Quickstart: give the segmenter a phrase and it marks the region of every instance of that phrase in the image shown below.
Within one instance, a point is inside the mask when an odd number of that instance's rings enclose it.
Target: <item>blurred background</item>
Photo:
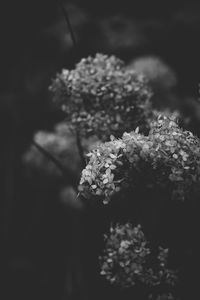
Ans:
[[[29,1],[19,0],[0,2],[0,134],[1,138],[0,157],[0,267],[1,279],[0,299],[66,299],[98,299],[90,290],[91,279],[89,273],[92,267],[86,272],[88,276],[84,276],[85,261],[80,262],[82,256],[93,262],[92,253],[86,253],[88,248],[82,246],[92,237],[84,233],[87,228],[82,228],[81,223],[89,214],[82,204],[74,202],[76,192],[71,186],[71,182],[45,175],[37,170],[31,171],[24,166],[22,157],[29,147],[35,133],[39,130],[52,130],[55,124],[63,120],[63,114],[53,107],[48,89],[52,79],[63,68],[71,68],[83,57],[97,53],[114,54],[125,61],[127,67],[134,68],[147,74],[155,90],[154,106],[158,108],[166,107],[181,110],[188,121],[189,127],[195,134],[200,135],[200,106],[199,102],[200,62],[200,5],[194,1],[125,0],[121,1],[107,0],[96,1],[86,0],[62,1],[70,19],[77,41],[77,49],[74,51],[69,30],[58,0],[41,0]],[[97,222],[95,214],[90,222]]]

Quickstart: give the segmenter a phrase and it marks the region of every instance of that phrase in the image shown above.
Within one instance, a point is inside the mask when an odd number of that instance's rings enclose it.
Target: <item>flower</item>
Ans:
[[[138,283],[141,283],[148,286],[158,286],[164,283],[170,286],[175,284],[177,279],[176,272],[167,268],[168,253],[168,249],[164,249],[161,247],[157,250],[157,254],[152,254],[150,246],[146,239],[140,224],[135,227],[130,223],[125,224],[116,224],[115,226],[111,226],[109,234],[105,235],[105,246],[103,254],[99,258],[101,270],[101,275],[105,277],[109,282],[122,288],[128,288],[134,286]]]
[[[96,56],[82,59],[73,70],[64,70],[54,79],[50,88],[53,94],[53,100],[66,114],[66,121],[69,122],[74,129],[78,130],[81,136],[86,137],[93,135],[97,135],[102,141],[108,140],[111,134],[119,138],[125,131],[129,131],[134,129],[138,126],[145,131],[149,129],[149,121],[152,113],[150,101],[152,93],[143,75],[139,74],[132,70],[126,70],[123,62],[115,56],[109,56],[101,54],[96,54]]]
[[[80,189],[94,195],[101,195],[104,204],[109,203],[113,194],[121,190],[128,188],[133,190],[137,187],[139,182],[143,182],[144,188],[149,186],[162,188],[164,193],[167,192],[170,199],[184,200],[195,194],[200,192],[200,140],[191,133],[180,128],[174,115],[167,115],[161,114],[152,122],[150,131],[147,137],[136,130],[129,133],[125,133],[121,139],[113,139],[112,141],[102,144],[88,154],[89,160],[88,164],[82,172],[80,184]]]

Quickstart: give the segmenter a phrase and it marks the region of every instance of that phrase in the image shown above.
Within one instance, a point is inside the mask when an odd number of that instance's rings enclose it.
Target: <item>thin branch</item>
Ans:
[[[74,48],[75,52],[76,55],[77,51],[76,53],[77,48],[77,44],[74,32],[73,31],[69,18],[67,11],[64,6],[62,2],[62,0],[60,0],[59,3],[60,6],[66,21],[70,33]],[[80,157],[82,165],[82,168],[85,168],[86,164],[84,155],[84,151],[81,142],[80,135],[78,131],[76,131],[76,142]],[[67,282],[69,281],[68,272],[66,275],[66,280],[64,288],[64,300],[68,297],[66,296],[72,296],[67,294]],[[79,194],[78,192],[76,200],[78,198],[80,193]],[[77,249],[77,245],[72,248]],[[78,255],[76,258],[76,262],[77,260],[77,259]],[[77,228],[77,226],[74,227]],[[80,239],[81,238],[77,239],[80,240]],[[79,264],[80,266],[80,263]]]
[[[50,160],[54,163],[56,167],[60,170],[64,177],[67,178],[68,182],[76,189],[77,189],[78,180],[77,176],[73,172],[68,169],[64,168],[60,162],[49,152],[44,148],[36,142],[34,141],[32,141],[32,143],[38,150],[39,151]]]
[[[77,44],[76,40],[75,35],[72,28],[71,23],[69,18],[68,13],[64,6],[62,2],[62,0],[58,1],[59,3],[59,5],[62,11],[66,21],[67,25],[68,26],[71,37],[73,44],[74,48],[78,47],[77,46]]]
[[[74,48],[75,51],[77,48],[77,44],[74,32],[69,18],[68,13],[64,6],[62,2],[62,0],[60,0],[59,3],[60,6],[66,21],[70,34],[73,44]],[[86,164],[84,155],[84,151],[82,146],[79,132],[77,130],[76,135],[76,141],[79,153],[81,159],[82,167],[85,168]]]
[[[64,174],[65,172],[65,170],[59,161],[50,153],[44,148],[36,142],[34,141],[32,141],[32,144],[44,155],[54,163],[60,171]]]

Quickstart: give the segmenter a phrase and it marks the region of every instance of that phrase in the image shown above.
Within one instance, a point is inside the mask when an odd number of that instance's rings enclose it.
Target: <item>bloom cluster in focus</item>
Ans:
[[[94,150],[88,154],[89,160],[88,164],[82,172],[80,184],[80,191],[87,191],[88,194],[101,196],[105,204],[109,203],[112,195],[117,192],[124,189],[130,188],[134,191],[139,182],[143,182],[144,189],[147,186],[153,189],[157,187],[168,193],[170,199],[184,200],[195,194],[200,193],[200,140],[191,133],[180,128],[174,116],[161,114],[156,120],[152,122],[151,128],[148,136],[141,134],[136,130],[129,133],[125,133],[121,139],[113,139],[112,141],[102,144]]]
[[[73,128],[79,131],[80,135],[86,137],[93,135],[97,135],[100,140],[105,141],[109,139],[110,135],[121,137],[123,132],[133,130],[138,126],[146,132],[149,128],[149,124],[152,112],[151,107],[150,100],[152,93],[143,75],[137,73],[133,70],[126,70],[123,62],[114,56],[109,56],[101,54],[96,54],[95,58],[91,57],[82,59],[73,70],[69,70],[65,69],[54,79],[50,88],[53,94],[53,100],[66,114],[66,119]]]

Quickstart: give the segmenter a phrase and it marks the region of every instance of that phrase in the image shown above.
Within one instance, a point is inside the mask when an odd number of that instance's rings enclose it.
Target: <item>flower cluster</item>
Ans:
[[[164,114],[159,116],[157,121],[152,121],[152,127],[149,134],[149,138],[157,145],[156,149],[158,153],[157,159],[169,170],[169,175],[167,171],[168,179],[172,186],[172,197],[184,200],[193,193],[199,192],[200,174],[200,140],[189,131],[182,130],[179,126],[176,119],[172,116],[167,118]]]
[[[110,134],[120,138],[124,131],[134,130],[138,126],[145,131],[149,129],[149,124],[152,112],[151,107],[150,100],[152,93],[143,75],[137,73],[133,70],[126,70],[123,62],[114,56],[109,56],[101,54],[96,54],[95,58],[91,57],[82,59],[73,70],[64,70],[54,79],[50,88],[53,94],[53,100],[66,114],[66,119],[73,128],[79,131],[80,135],[87,137],[92,135],[96,135],[103,141],[109,140]]]
[[[125,288],[135,286],[138,282],[148,286],[158,286],[161,284],[165,284],[171,286],[175,285],[177,278],[176,273],[177,272],[167,268],[168,253],[168,249],[159,248],[154,255],[150,248],[140,225],[134,227],[129,223],[122,225],[118,224],[114,226],[111,226],[109,235],[105,235],[105,247],[103,255],[100,258],[101,274],[112,284]]]
[[[88,154],[89,158],[89,163],[83,171],[80,183],[80,191],[86,191],[91,194],[101,196],[105,204],[109,202],[113,194],[123,189],[130,188],[133,190],[137,187],[139,182],[143,182],[143,187],[155,189],[156,187],[163,189],[164,193],[168,193],[170,199],[185,200],[193,194],[199,193],[200,185],[200,140],[190,132],[182,130],[173,116],[167,116],[162,114],[153,122],[148,136],[138,133],[138,129],[129,133],[124,133],[122,139],[113,139],[112,141],[102,144],[94,150]]]

